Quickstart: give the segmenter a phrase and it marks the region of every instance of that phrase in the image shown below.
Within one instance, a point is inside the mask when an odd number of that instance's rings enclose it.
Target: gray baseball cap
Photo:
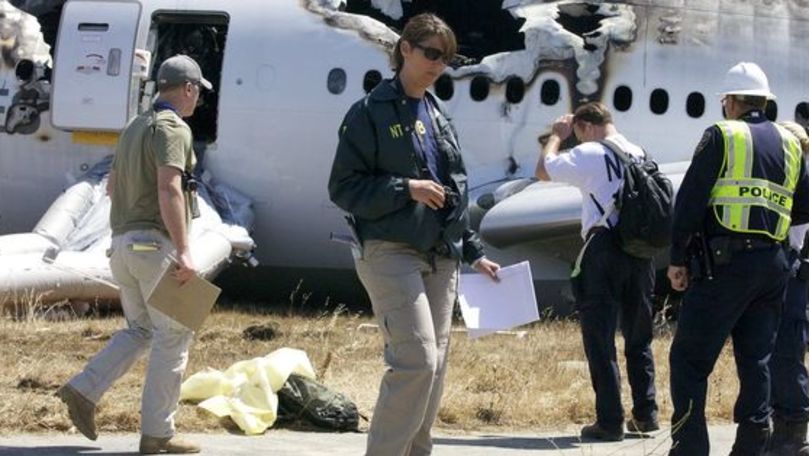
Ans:
[[[186,82],[198,83],[207,90],[212,90],[212,84],[202,76],[202,72],[198,64],[193,59],[186,55],[179,54],[169,58],[164,61],[159,68],[157,78],[158,86],[172,86],[182,84]]]

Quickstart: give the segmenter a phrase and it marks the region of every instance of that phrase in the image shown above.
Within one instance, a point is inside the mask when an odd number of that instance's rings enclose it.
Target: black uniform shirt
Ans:
[[[707,237],[722,235],[770,238],[762,235],[734,233],[721,226],[716,220],[713,208],[708,206],[711,192],[719,175],[724,159],[724,138],[719,128],[715,125],[706,129],[680,187],[676,199],[670,263],[675,266],[684,266],[686,261],[686,250],[693,235],[703,231]],[[741,119],[749,124],[753,140],[754,157],[753,176],[781,184],[784,180],[784,159],[782,151],[782,140],[776,127],[766,119],[762,111],[756,110],[747,113]],[[804,160],[802,158],[797,186],[793,195],[792,224],[796,225],[809,222],[809,181]],[[760,210],[751,213],[751,226],[772,226],[777,219],[768,211]]]

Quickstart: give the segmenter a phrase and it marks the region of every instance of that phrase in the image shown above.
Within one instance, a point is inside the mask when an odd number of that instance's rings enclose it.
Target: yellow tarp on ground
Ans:
[[[295,373],[314,379],[316,375],[305,351],[282,347],[266,356],[238,362],[229,367],[225,372],[210,369],[194,374],[184,381],[181,388],[181,400],[199,402],[198,406],[221,418],[228,416],[248,435],[261,434],[276,421],[278,401],[277,392],[284,384],[291,373]]]

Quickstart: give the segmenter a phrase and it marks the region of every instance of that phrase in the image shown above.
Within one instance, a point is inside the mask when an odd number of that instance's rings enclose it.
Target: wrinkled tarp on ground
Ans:
[[[281,348],[264,357],[260,357],[235,363],[223,372],[211,369],[200,372],[191,376],[183,382],[181,389],[181,400],[199,402],[198,406],[221,418],[228,416],[248,435],[261,434],[274,424],[278,415],[278,392],[293,372],[311,379],[315,378],[314,370],[308,357],[304,351],[290,348]]]

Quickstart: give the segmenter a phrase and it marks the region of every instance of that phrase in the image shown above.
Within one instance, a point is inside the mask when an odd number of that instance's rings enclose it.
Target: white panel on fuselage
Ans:
[[[95,130],[118,131],[126,125],[129,117],[129,99],[135,37],[141,10],[140,3],[129,1],[95,1],[67,2],[63,10],[54,64],[53,93],[51,103],[52,121],[56,127],[71,130]]]
[[[256,211],[256,236],[259,240],[258,258],[266,265],[295,267],[345,267],[350,265],[350,253],[342,246],[329,241],[330,231],[346,231],[342,214],[329,200],[326,186],[337,142],[337,132],[343,117],[352,103],[364,96],[362,81],[367,70],[378,70],[384,75],[389,74],[387,55],[354,32],[333,28],[324,23],[323,18],[306,10],[297,2],[277,2],[271,14],[257,15],[258,3],[232,11],[221,85],[219,135],[215,149],[208,152],[205,165],[219,178],[233,185],[253,198]],[[343,68],[347,74],[347,86],[343,93],[335,96],[327,91],[327,74],[334,68]]]

